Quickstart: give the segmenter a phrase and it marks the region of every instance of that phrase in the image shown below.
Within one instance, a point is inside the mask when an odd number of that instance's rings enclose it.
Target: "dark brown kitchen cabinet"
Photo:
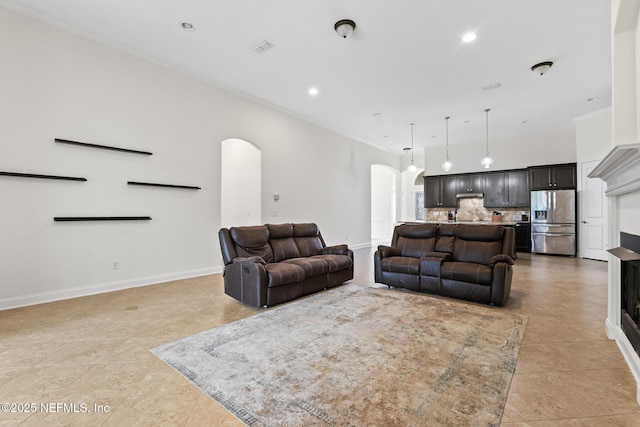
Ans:
[[[525,207],[529,206],[529,195],[528,170],[514,170],[509,171],[484,174],[484,206],[488,208]]]
[[[508,189],[508,194],[507,205],[510,207],[528,207],[530,204],[530,195],[528,177],[528,170],[519,170],[517,171],[510,171],[505,173]]]
[[[565,189],[576,189],[576,164],[574,163],[569,164],[529,167],[529,177],[531,185],[531,190]]]
[[[484,174],[484,207],[504,207],[504,172],[497,172],[495,173],[488,173]]]
[[[457,205],[457,200],[456,196],[457,190],[457,177],[452,175],[453,176],[424,176],[424,192],[425,208],[455,208]]]
[[[482,174],[471,174],[467,175],[457,175],[457,192],[460,193],[465,194],[482,193],[484,190],[484,179]]]

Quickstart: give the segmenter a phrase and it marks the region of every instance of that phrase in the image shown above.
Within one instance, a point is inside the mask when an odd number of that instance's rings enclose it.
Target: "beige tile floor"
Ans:
[[[76,425],[80,426],[241,425],[235,418],[150,353],[149,349],[259,312],[223,295],[221,274],[0,312],[0,403],[37,404],[36,413],[0,413],[0,426]],[[515,266],[511,298],[504,309],[528,316],[528,324],[502,419],[502,426],[640,426],[640,408],[636,402],[636,384],[614,342],[607,340],[604,331],[606,312],[606,263],[595,261],[560,257],[521,255]],[[371,286],[373,282],[373,249],[356,250],[356,272],[352,286]],[[76,404],[76,412],[68,412],[57,404]],[[40,403],[51,405],[48,413],[40,410]]]

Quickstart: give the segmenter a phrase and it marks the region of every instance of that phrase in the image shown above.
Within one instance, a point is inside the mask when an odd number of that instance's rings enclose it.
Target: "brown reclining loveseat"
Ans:
[[[428,292],[500,306],[506,303],[510,293],[512,274],[512,266],[516,257],[515,250],[515,232],[513,228],[495,225],[441,224],[403,224],[395,227],[392,239],[391,246],[379,246],[374,255],[375,281],[390,286]]]
[[[224,286],[226,294],[242,302],[256,307],[269,306],[291,300],[310,293],[339,285],[353,278],[353,253],[345,244],[327,247],[317,225],[312,223],[298,224],[287,223],[224,228],[219,231],[219,235],[224,265]]]

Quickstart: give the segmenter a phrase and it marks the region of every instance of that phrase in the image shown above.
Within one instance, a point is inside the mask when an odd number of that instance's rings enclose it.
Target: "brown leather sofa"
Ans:
[[[514,228],[497,225],[437,224],[403,224],[395,227],[392,239],[391,246],[379,246],[374,255],[375,281],[389,286],[411,289],[500,306],[506,303],[510,293],[512,277],[512,266],[516,258],[515,247],[515,232]]]
[[[339,285],[353,278],[353,253],[345,244],[327,247],[317,225],[312,223],[298,224],[287,223],[225,228],[220,229],[219,235],[224,265],[224,286],[226,294],[242,302],[256,307],[269,306],[291,300],[301,296]]]

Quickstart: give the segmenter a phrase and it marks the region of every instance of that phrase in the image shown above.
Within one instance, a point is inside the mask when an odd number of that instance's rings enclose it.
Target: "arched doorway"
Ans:
[[[261,207],[262,192],[261,187],[261,149],[248,141],[236,138],[232,138],[222,141],[221,166],[221,227],[262,224]]]

